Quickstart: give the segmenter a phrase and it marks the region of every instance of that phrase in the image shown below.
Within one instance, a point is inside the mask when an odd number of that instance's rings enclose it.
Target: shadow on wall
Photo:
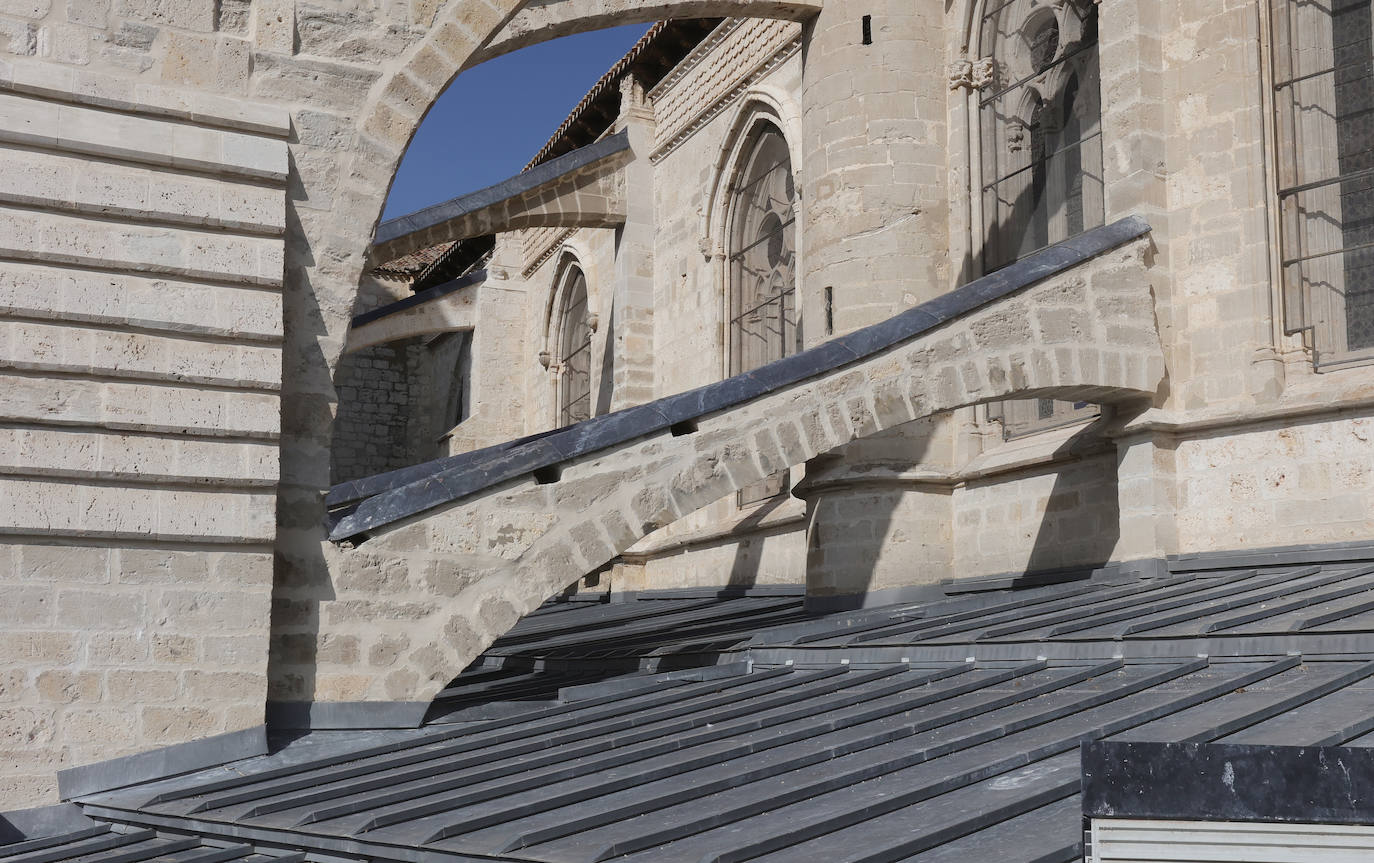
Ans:
[[[284,341],[284,387],[281,397],[282,439],[296,444],[282,447],[276,518],[278,531],[271,610],[271,643],[268,660],[268,698],[272,701],[297,701],[313,699],[316,680],[316,639],[320,630],[320,604],[336,598],[322,546],[326,541],[324,494],[320,490],[329,487],[329,459],[319,457],[331,451],[335,403],[321,393],[333,392],[330,365],[321,346],[329,342],[325,319],[310,277],[317,261],[295,207],[286,207],[286,284],[293,287],[283,292],[284,329],[293,336]],[[294,130],[290,144],[300,143]],[[298,174],[293,162],[290,175]]]
[[[766,540],[762,535],[741,539],[736,543],[734,555],[730,565],[729,576],[726,586],[732,588],[750,588],[757,584],[762,573],[762,552],[759,546]],[[754,531],[767,518],[787,503],[790,495],[785,493],[764,501],[745,517],[738,522],[734,529],[735,533],[748,533]]]
[[[1100,445],[1102,428],[1110,417],[1108,413],[1084,427],[1056,450],[1055,456],[1074,454],[1093,449],[1105,450],[1102,458],[1090,458],[1061,465],[1054,472],[1054,481],[1046,500],[1038,531],[1026,563],[1027,573],[1064,568],[1089,569],[1103,566],[1110,561],[1120,537],[1118,478],[1113,450]]]

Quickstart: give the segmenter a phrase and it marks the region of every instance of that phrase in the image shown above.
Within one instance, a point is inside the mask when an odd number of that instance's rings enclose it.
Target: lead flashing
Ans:
[[[59,796],[64,801],[118,788],[165,778],[268,753],[266,725],[255,727],[161,748],[146,752],[59,771],[57,775]]]
[[[288,730],[351,730],[374,729],[411,729],[420,727],[430,702],[267,702],[267,724],[273,731]]]

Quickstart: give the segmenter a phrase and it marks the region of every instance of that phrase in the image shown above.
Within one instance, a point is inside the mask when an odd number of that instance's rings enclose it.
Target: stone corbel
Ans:
[[[974,88],[980,90],[994,83],[997,76],[997,67],[996,60],[991,57],[984,57],[973,62],[971,71]]]
[[[968,89],[974,89],[973,72],[973,62],[966,58],[961,58],[948,65],[949,90]]]

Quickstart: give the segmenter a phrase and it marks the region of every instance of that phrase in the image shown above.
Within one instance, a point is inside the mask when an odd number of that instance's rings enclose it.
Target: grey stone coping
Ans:
[[[1130,216],[1047,248],[945,294],[882,321],[752,371],[692,390],[598,417],[553,432],[334,487],[326,500],[331,508],[361,501],[354,511],[342,514],[331,527],[330,539],[342,541],[463,498],[512,479],[734,407],[771,392],[834,371],[922,335],[950,321],[1149,233],[1151,227],[1140,217]]]
[[[416,293],[411,296],[353,317],[351,327],[356,329],[387,317],[454,293],[466,287],[485,281],[488,275],[487,270],[477,270],[458,278]]]
[[[373,244],[374,248],[412,234],[417,233],[516,197],[604,159],[630,149],[628,131],[623,131],[544,163],[489,187],[420,210],[382,223],[377,228]]]

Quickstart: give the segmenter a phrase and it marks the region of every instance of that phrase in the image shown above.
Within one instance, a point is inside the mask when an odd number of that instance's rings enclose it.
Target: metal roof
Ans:
[[[826,616],[806,613],[797,589],[667,592],[611,603],[553,603],[524,620],[442,693],[423,729],[314,732],[283,742],[271,755],[82,798],[88,816],[262,849],[298,849],[312,859],[345,856],[380,860],[587,863],[594,861],[998,861],[1036,863],[1082,859],[1079,745],[1099,740],[1365,746],[1374,738],[1374,653],[1369,642],[1374,576],[1368,560],[1236,569],[1217,565],[1150,578],[1121,574],[970,592],[977,584],[949,585],[919,601]]]

